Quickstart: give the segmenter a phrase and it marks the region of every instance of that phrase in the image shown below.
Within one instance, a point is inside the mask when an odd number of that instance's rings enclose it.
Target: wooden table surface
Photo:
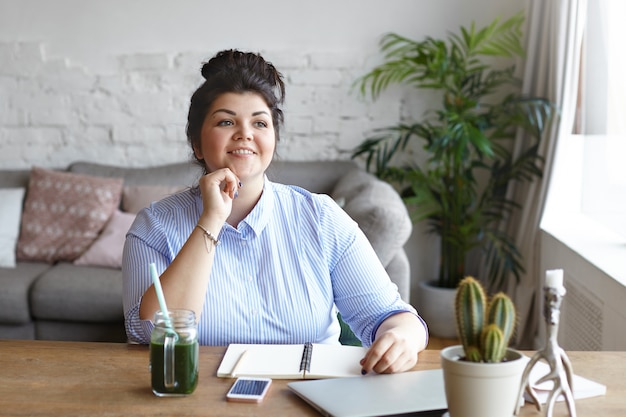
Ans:
[[[286,387],[288,380],[275,380],[264,402],[260,404],[228,403],[224,396],[234,380],[214,376],[226,348],[204,346],[200,348],[200,372],[198,388],[191,396],[180,398],[158,398],[151,392],[147,346],[123,344],[0,340],[0,416],[151,416],[319,416],[317,412],[301,400]],[[626,417],[626,352],[568,352],[577,374],[607,385],[607,396],[576,400],[578,417]],[[429,350],[421,353],[416,370],[435,369],[440,367],[439,350]],[[528,404],[522,410],[521,416],[543,416]],[[564,403],[557,403],[554,417],[568,415]]]

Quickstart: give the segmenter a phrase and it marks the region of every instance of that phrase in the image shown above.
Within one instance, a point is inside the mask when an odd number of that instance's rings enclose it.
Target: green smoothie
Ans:
[[[177,342],[174,349],[175,357],[175,386],[170,388],[166,387],[164,381],[164,343],[150,343],[150,358],[152,381],[152,389],[155,394],[163,396],[176,395],[186,395],[190,394],[195,390],[198,380],[198,359],[199,351],[197,343],[181,343]]]

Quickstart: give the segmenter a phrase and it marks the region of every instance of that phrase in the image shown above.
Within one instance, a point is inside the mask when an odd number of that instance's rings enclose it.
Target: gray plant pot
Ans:
[[[464,355],[463,347],[459,345],[447,347],[441,351],[441,359],[449,417],[509,417],[513,416],[518,399],[522,376],[526,363],[521,353],[513,349],[507,349],[506,361],[499,363],[478,363],[461,360]]]
[[[429,282],[420,282],[418,291],[416,308],[421,316],[426,322],[428,326],[430,335],[434,337],[445,338],[456,338],[456,327],[454,313],[454,302],[456,290],[454,289],[437,287],[434,281]]]

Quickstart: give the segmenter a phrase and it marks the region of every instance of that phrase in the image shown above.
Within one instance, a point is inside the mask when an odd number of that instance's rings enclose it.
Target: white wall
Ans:
[[[0,167],[27,167],[34,163],[45,166],[62,166],[75,159],[98,160],[126,165],[149,165],[180,160],[187,157],[184,128],[187,105],[190,94],[200,81],[199,68],[202,61],[224,48],[237,48],[261,51],[282,70],[288,81],[285,142],[279,152],[284,159],[320,159],[347,158],[350,150],[373,128],[396,122],[401,112],[397,93],[387,95],[376,105],[365,104],[350,88],[353,81],[368,70],[379,57],[377,43],[382,33],[394,31],[413,37],[440,36],[474,19],[481,25],[498,15],[509,16],[521,8],[515,0],[445,0],[441,1],[393,0],[383,2],[370,0],[324,0],[312,2],[285,0],[262,2],[247,0],[224,2],[201,0],[168,1],[138,0],[115,0],[104,2],[77,0],[0,0],[0,139],[4,149],[0,158]]]
[[[414,38],[443,35],[475,20],[479,26],[498,16],[509,17],[527,4],[516,0],[320,0],[309,2],[286,0],[221,2],[204,0],[111,0],[104,2],[81,0],[0,0],[0,168],[63,167],[76,159],[131,166],[145,166],[186,160],[189,156],[184,130],[189,96],[201,81],[199,70],[201,62],[225,47],[259,51],[285,74],[287,83],[286,124],[278,150],[280,157],[289,160],[349,159],[350,152],[372,129],[393,124],[411,110],[403,107],[402,90],[396,87],[374,104],[360,98],[350,87],[356,78],[369,70],[380,58],[378,44],[381,34],[392,31]],[[433,272],[433,243],[415,232],[409,248],[414,277]]]

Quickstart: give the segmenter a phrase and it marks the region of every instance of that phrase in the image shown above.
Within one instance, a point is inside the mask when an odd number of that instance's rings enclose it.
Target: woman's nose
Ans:
[[[242,126],[236,133],[234,139],[237,140],[252,140],[253,138],[253,132],[251,128]]]

